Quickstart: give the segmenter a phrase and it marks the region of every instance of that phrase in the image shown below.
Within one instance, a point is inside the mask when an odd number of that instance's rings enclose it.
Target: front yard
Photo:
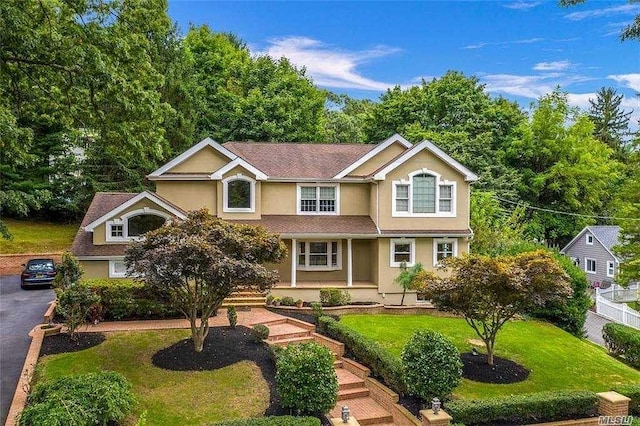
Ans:
[[[107,333],[105,341],[97,346],[80,351],[45,356],[40,358],[35,381],[51,380],[64,375],[77,374],[110,370],[122,373],[133,385],[133,393],[138,402],[133,413],[125,424],[135,424],[138,417],[146,412],[146,425],[200,425],[228,419],[246,417],[261,417],[270,404],[270,393],[268,384],[257,364],[246,359],[218,369],[199,371],[173,371],[157,367],[152,362],[153,355],[163,349],[171,346],[190,336],[189,330],[159,330],[155,331]]]
[[[493,384],[473,382],[465,378],[453,393],[460,398],[473,398],[496,397],[514,394],[567,389],[581,389],[599,392],[606,391],[618,384],[640,382],[640,372],[610,357],[605,350],[587,341],[579,339],[549,323],[530,321],[513,321],[505,325],[504,329],[499,333],[496,342],[496,355],[513,360],[531,370],[531,374],[524,382],[509,384]],[[478,339],[474,332],[463,319],[425,315],[350,315],[342,317],[341,322],[385,346],[392,354],[399,356],[405,344],[417,329],[426,328],[438,331],[451,339],[460,352],[469,352],[471,348],[468,339]]]

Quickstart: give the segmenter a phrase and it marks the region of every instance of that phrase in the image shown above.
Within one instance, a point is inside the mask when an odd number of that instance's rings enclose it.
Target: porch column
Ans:
[[[350,238],[348,239],[347,240],[347,285],[348,287],[352,286],[352,239]]]
[[[296,287],[296,275],[297,269],[296,271],[297,251],[297,241],[296,239],[292,239],[291,260],[291,287]]]

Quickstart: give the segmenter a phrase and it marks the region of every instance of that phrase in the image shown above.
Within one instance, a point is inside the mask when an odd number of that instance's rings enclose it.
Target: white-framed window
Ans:
[[[255,212],[255,181],[249,177],[239,174],[223,179],[223,211],[232,213],[236,212],[241,213],[250,213]]]
[[[425,169],[409,173],[408,178],[393,182],[392,193],[392,217],[432,217],[436,216],[443,217],[456,217],[456,182],[443,180],[439,174]]]
[[[322,215],[335,215],[339,214],[339,186],[331,184],[315,185],[297,184],[297,213],[303,215],[311,215],[315,214]]]
[[[452,257],[457,255],[457,240],[453,239],[440,239],[433,241],[433,251],[434,249],[433,258],[434,266],[437,266],[444,258]]]
[[[615,263],[612,261],[607,261],[607,277],[614,277],[615,273]]]
[[[141,209],[135,210],[127,213],[118,218],[106,222],[106,242],[126,242],[138,238],[143,234],[147,232],[158,228],[164,225],[171,217],[166,213],[145,207]]]
[[[596,274],[597,270],[596,260],[594,259],[586,258],[585,261],[585,272],[588,273],[592,274]]]
[[[297,269],[304,270],[342,270],[341,257],[341,242],[337,240],[330,241],[325,240],[321,241],[297,241]]]
[[[122,278],[127,277],[127,273],[126,266],[124,260],[109,260],[109,278]]]
[[[403,264],[408,267],[411,267],[415,265],[415,239],[409,239],[404,238],[400,239],[392,239],[390,242],[390,267],[401,267]]]
[[[587,233],[586,236],[586,244],[589,245],[593,245],[594,243],[594,236],[591,234]]]

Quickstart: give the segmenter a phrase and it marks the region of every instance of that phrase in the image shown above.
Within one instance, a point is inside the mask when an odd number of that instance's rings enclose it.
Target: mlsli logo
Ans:
[[[631,425],[633,420],[633,416],[629,415],[624,416],[599,416],[598,425]]]

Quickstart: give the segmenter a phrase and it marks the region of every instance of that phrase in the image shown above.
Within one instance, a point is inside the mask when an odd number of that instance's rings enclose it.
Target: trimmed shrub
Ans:
[[[272,305],[275,298],[276,297],[271,294],[270,294],[266,296],[265,301],[267,305]]]
[[[334,288],[329,288],[325,289],[320,289],[320,301],[323,306],[329,307],[338,306],[342,306],[346,305],[350,303],[351,299],[349,292],[345,290]]]
[[[231,305],[227,307],[227,316],[229,323],[230,327],[235,329],[237,324],[237,314],[236,309],[234,305]]]
[[[321,426],[320,419],[313,417],[276,416],[271,417],[253,418],[245,419],[241,419],[226,421],[215,423],[209,426]]]
[[[640,384],[628,384],[626,385],[620,385],[614,388],[613,390],[627,397],[631,398],[629,405],[629,414],[636,416],[640,416]]]
[[[294,306],[295,304],[295,300],[290,296],[283,296],[281,300],[281,305],[286,306]]]
[[[451,341],[441,334],[431,330],[417,330],[404,347],[401,357],[405,373],[405,382],[409,393],[420,397],[427,402],[434,397],[442,399],[448,397],[456,386],[460,383],[462,376],[462,362],[455,346]]]
[[[319,322],[319,318],[323,316],[324,315],[323,311],[322,304],[318,302],[311,302],[310,305],[312,309],[316,326]]]
[[[61,262],[57,264],[57,273],[53,281],[53,286],[56,288],[66,288],[79,282],[84,272],[77,258],[69,252],[65,252],[62,256]]]
[[[80,285],[71,285],[67,287],[56,288],[57,302],[57,311],[64,319],[64,323],[68,329],[71,339],[75,339],[76,335],[76,330],[82,325],[86,323],[89,312],[91,308],[100,302],[100,297],[90,289]]]
[[[52,426],[77,425],[115,424],[124,419],[131,410],[135,402],[131,389],[131,384],[120,374],[114,371],[62,377],[56,380],[37,385],[28,398],[28,404],[19,419],[19,424],[23,426],[30,425],[48,425]]]
[[[513,395],[507,397],[471,400],[458,400],[445,403],[445,409],[453,418],[453,422],[462,423],[467,426],[480,425],[489,425],[498,423],[505,424],[528,424],[591,417],[596,416],[597,412],[598,400],[595,392],[587,391],[555,391],[529,394]]]
[[[290,345],[277,353],[276,366],[276,389],[281,399],[281,403],[284,408],[289,408],[300,414],[323,414],[335,406],[337,400],[338,384],[337,377],[333,366],[334,358],[330,350],[326,347],[314,342]]]
[[[622,324],[608,323],[603,328],[603,336],[607,349],[611,355],[622,358],[627,363],[636,368],[640,368],[640,331]]]
[[[397,393],[402,394],[406,393],[403,368],[401,360],[389,353],[386,349],[376,342],[364,336],[352,329],[327,316],[323,316],[319,318],[319,329],[321,333],[326,335],[345,344],[346,348],[353,356],[355,360],[370,368],[374,376],[381,379],[385,384]]]
[[[253,339],[256,343],[260,343],[264,340],[266,340],[269,336],[270,331],[268,327],[263,324],[257,324],[253,326],[252,331],[252,335]]]

